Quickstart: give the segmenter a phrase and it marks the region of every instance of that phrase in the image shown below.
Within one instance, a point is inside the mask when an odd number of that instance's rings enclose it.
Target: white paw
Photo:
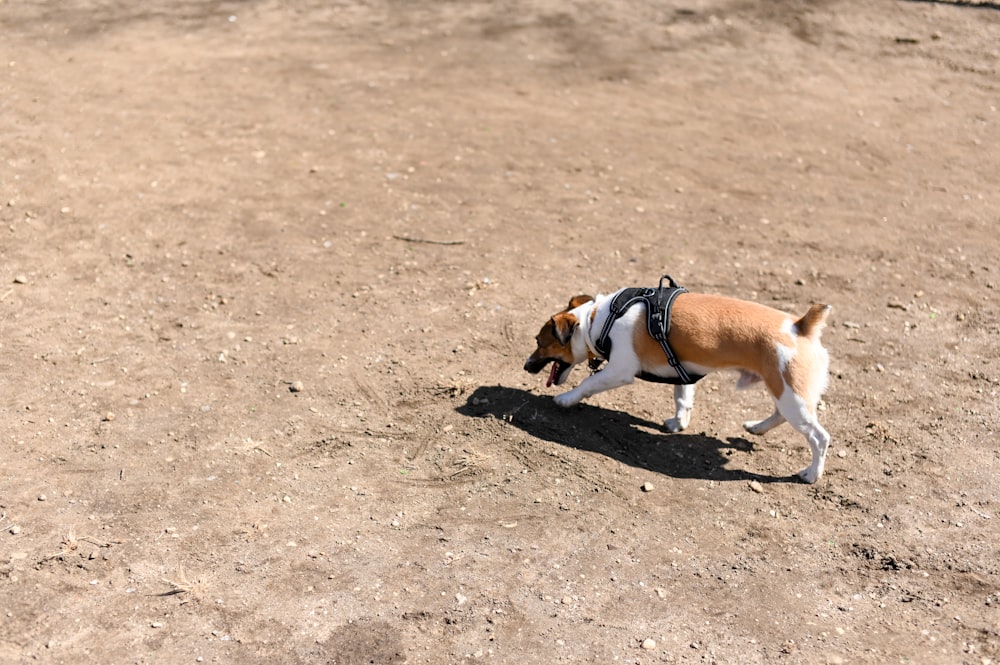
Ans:
[[[580,400],[575,398],[572,394],[572,392],[567,392],[554,397],[554,400],[557,405],[564,408],[568,408],[577,405]]]
[[[762,434],[764,430],[761,427],[763,421],[745,421],[743,424],[743,428],[749,433],[757,435]]]
[[[664,426],[667,431],[671,433],[676,433],[684,430],[688,423],[680,418],[674,417],[664,421]]]
[[[818,470],[811,466],[800,470],[797,475],[806,483],[813,484],[819,480],[821,474]]]

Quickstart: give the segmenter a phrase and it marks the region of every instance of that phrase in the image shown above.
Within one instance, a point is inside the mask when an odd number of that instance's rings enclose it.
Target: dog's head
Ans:
[[[537,348],[525,362],[524,369],[535,375],[550,363],[553,363],[545,386],[560,385],[564,383],[575,365],[588,359],[586,346],[581,337],[575,345],[574,338],[580,326],[578,307],[594,300],[590,295],[580,295],[571,299],[567,308],[551,317],[542,327],[536,338]]]

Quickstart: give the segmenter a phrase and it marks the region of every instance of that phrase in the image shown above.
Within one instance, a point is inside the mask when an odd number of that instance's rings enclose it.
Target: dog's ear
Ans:
[[[587,302],[593,301],[594,299],[592,296],[583,294],[575,296],[569,301],[569,305],[567,306],[566,311],[572,310],[581,305]]]
[[[554,332],[556,337],[560,344],[564,346],[568,345],[572,337],[574,331],[578,325],[578,319],[573,315],[567,312],[562,312],[552,317]]]

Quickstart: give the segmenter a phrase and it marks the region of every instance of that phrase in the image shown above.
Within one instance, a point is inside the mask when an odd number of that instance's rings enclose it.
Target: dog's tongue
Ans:
[[[545,387],[550,387],[554,383],[558,375],[559,363],[554,361],[551,365],[551,370]]]

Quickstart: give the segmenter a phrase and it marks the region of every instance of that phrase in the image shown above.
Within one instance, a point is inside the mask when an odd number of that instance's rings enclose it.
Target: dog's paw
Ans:
[[[680,418],[674,417],[675,418],[670,418],[664,421],[664,428],[670,433],[675,433],[683,431],[687,426],[688,423]]]
[[[580,400],[574,397],[571,392],[567,392],[554,397],[554,400],[557,405],[563,408],[567,408],[572,407],[578,404]]]
[[[819,480],[821,473],[811,465],[799,471],[797,475],[804,483],[813,484]]]
[[[763,434],[767,430],[762,427],[764,421],[746,421],[743,423],[743,427],[746,432],[757,435]]]

